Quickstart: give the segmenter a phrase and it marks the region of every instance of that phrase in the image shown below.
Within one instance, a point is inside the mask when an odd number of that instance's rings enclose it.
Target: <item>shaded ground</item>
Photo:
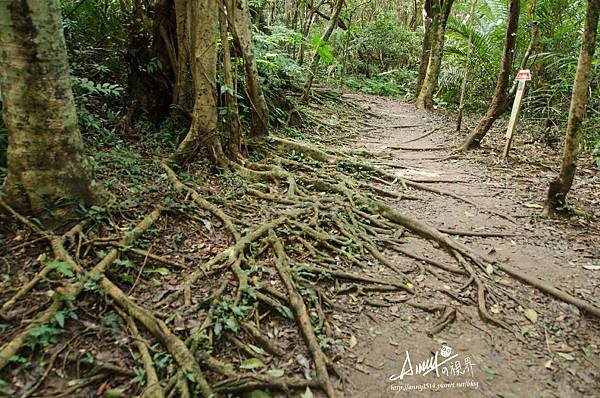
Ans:
[[[456,145],[463,136],[453,132],[454,122],[448,116],[417,111],[412,105],[384,98],[344,95],[374,113],[368,122],[374,126],[369,133],[357,138],[356,146],[380,153],[378,161],[395,167],[399,176],[427,179],[447,179],[455,182],[432,184],[473,200],[483,208],[495,209],[513,218],[514,222],[478,210],[467,204],[431,193],[417,201],[396,201],[396,207],[406,213],[415,214],[437,227],[466,231],[502,231],[517,234],[513,237],[461,237],[461,241],[578,296],[598,300],[600,290],[600,233],[598,221],[600,214],[600,174],[592,165],[591,159],[582,159],[571,200],[583,214],[569,219],[551,220],[539,218],[539,213],[549,179],[557,174],[558,154],[533,143],[526,145],[521,139],[514,144],[513,157],[506,163],[500,162],[502,142],[493,138],[504,137],[499,128],[490,134],[491,147],[450,158],[451,150],[433,151],[390,150],[389,147],[437,148]],[[383,301],[387,307],[365,309],[363,314],[346,321],[354,330],[359,344],[351,351],[352,361],[347,361],[353,384],[350,397],[424,396],[553,397],[599,396],[600,392],[600,326],[597,319],[581,316],[578,309],[550,298],[512,279],[505,279],[506,285],[517,288],[516,298],[524,308],[533,308],[540,315],[535,323],[528,322],[520,324],[526,343],[521,343],[504,330],[481,323],[474,308],[460,310],[456,323],[434,337],[427,336],[428,321],[416,310]],[[470,357],[476,365],[470,376],[406,376],[403,381],[388,381],[390,376],[401,372],[408,351],[414,367],[439,349],[442,343],[450,345],[461,358]],[[406,385],[417,387],[426,383],[460,382],[475,381],[479,386],[444,388],[438,391],[393,391],[393,386]],[[417,253],[428,258],[431,248],[422,244]],[[403,144],[437,127],[437,131],[422,139]],[[398,263],[415,266],[415,260],[397,258]],[[528,164],[542,158],[547,165]],[[425,286],[432,278],[428,275],[421,280]]]
[[[597,396],[600,392],[600,328],[598,320],[581,315],[578,310],[496,271],[487,281],[492,289],[487,304],[491,314],[508,322],[513,333],[482,322],[475,305],[476,292],[465,276],[445,271],[383,248],[389,243],[456,268],[457,263],[436,244],[418,237],[406,228],[383,223],[381,218],[355,214],[352,223],[345,216],[354,207],[353,199],[315,188],[307,181],[315,176],[332,184],[339,183],[367,195],[359,182],[364,178],[381,190],[399,192],[403,199],[384,199],[397,210],[444,230],[510,234],[501,238],[455,236],[455,239],[599,306],[599,174],[585,158],[573,194],[579,215],[567,220],[540,220],[539,208],[558,155],[534,143],[515,142],[516,160],[504,164],[497,161],[500,144],[465,155],[455,155],[447,148],[459,140],[445,115],[416,111],[412,105],[376,97],[344,95],[342,101],[323,95],[300,113],[301,127],[278,132],[303,142],[332,145],[343,151],[365,149],[378,155],[361,161],[471,199],[477,206],[375,177],[353,163],[317,161],[298,149],[265,157],[261,147],[248,149],[257,171],[274,164],[296,173],[299,194],[291,194],[288,180],[250,182],[239,173],[222,174],[206,163],[196,162],[176,172],[182,181],[228,215],[242,237],[272,221],[301,209],[307,210],[298,220],[319,230],[316,238],[289,221],[272,229],[284,243],[296,285],[305,303],[319,344],[344,379],[334,378],[335,387],[349,397],[427,396],[546,397]],[[309,396],[304,386],[315,381],[314,361],[290,310],[289,295],[278,274],[271,242],[263,236],[244,247],[239,263],[252,289],[239,291],[240,274],[226,261],[203,267],[237,240],[218,216],[191,203],[189,192],[176,193],[159,163],[171,148],[124,137],[109,143],[89,141],[102,182],[115,196],[114,202],[90,210],[83,235],[65,244],[86,271],[98,263],[120,237],[161,200],[167,209],[157,223],[133,245],[125,247],[106,274],[130,299],[152,311],[182,341],[195,336],[194,351],[213,387],[239,388],[238,382],[254,382],[256,377],[294,376],[301,387],[287,393],[264,387],[264,396]],[[0,374],[0,395],[57,397],[62,396],[137,396],[144,390],[145,377],[135,342],[146,340],[163,390],[176,397],[182,393],[175,385],[181,367],[153,335],[138,323],[139,337],[132,332],[112,299],[92,282],[59,318],[43,326]],[[45,241],[9,216],[0,216],[0,263],[2,304],[47,264],[52,255]],[[8,342],[46,308],[52,294],[78,278],[54,270],[2,316],[0,341]],[[426,311],[414,307],[414,297],[455,309],[456,320],[431,337],[428,333],[443,315],[440,310]],[[417,366],[445,345],[446,374],[421,376]],[[384,282],[364,283],[330,275],[337,270],[378,278]],[[370,238],[392,264],[387,267],[364,248]],[[208,354],[229,364],[230,375],[206,364]],[[414,373],[392,383],[389,378],[402,372],[408,352]],[[353,222],[357,230],[373,232],[368,237],[346,243]],[[187,301],[182,294],[184,284],[194,272],[200,276],[191,285]],[[262,342],[247,327],[257,325]],[[437,150],[394,150],[395,146]],[[436,128],[428,137],[406,143]],[[411,277],[410,287],[399,273]],[[321,267],[319,272],[302,266]],[[323,394],[314,386],[314,396]],[[256,291],[265,295],[258,301]]]

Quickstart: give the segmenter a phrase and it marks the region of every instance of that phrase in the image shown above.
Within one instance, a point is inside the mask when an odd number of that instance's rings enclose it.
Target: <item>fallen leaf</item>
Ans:
[[[266,372],[266,373],[271,376],[274,377],[281,377],[284,375],[284,371],[280,369],[271,369]]]
[[[307,386],[305,391],[302,395],[302,398],[313,398],[313,394],[310,388]]]
[[[532,323],[536,323],[539,317],[536,311],[532,309],[526,309],[524,312],[525,317],[529,319]]]
[[[510,392],[499,393],[499,397],[504,398],[520,398],[519,396]]]
[[[243,395],[244,398],[272,398],[272,395],[268,392],[261,390],[253,390],[249,392],[248,392]]]
[[[586,357],[590,358],[593,354],[590,350],[585,347],[581,347],[582,351]]]
[[[584,265],[583,268],[587,270],[596,271],[600,270],[600,265]]]
[[[350,348],[354,348],[357,344],[358,343],[357,338],[353,335],[351,335],[349,339],[349,346]]]
[[[246,360],[240,365],[241,370],[242,369],[254,369],[259,367],[264,366],[264,364],[260,359],[256,358],[250,358]]]
[[[568,361],[574,361],[575,359],[575,357],[569,353],[557,352],[557,355],[561,356],[563,358]]]
[[[310,368],[310,364],[307,358],[301,354],[298,354],[296,357],[297,362],[303,367],[306,368]]]
[[[523,205],[525,206],[523,207],[539,209],[543,209],[543,206],[539,204],[535,203],[527,203]]]

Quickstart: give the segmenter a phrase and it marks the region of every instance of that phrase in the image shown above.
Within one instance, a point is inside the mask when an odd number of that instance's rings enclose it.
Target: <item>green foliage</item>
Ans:
[[[24,345],[32,350],[39,348],[44,349],[48,347],[49,345],[54,344],[58,341],[58,337],[62,334],[64,330],[60,327],[56,327],[49,325],[43,325],[36,327],[32,328],[26,341]]]
[[[243,319],[250,307],[245,305],[237,305],[231,302],[225,297],[221,297],[214,305],[214,315],[215,321],[213,329],[216,335],[220,335],[224,329],[237,333],[239,329],[238,319]]]
[[[381,13],[364,26],[352,25],[346,31],[336,30],[332,36],[331,43],[337,61],[332,67],[328,68],[328,75],[337,79],[348,88],[370,94],[397,97],[403,97],[413,91],[419,59],[422,32],[410,30],[403,26],[398,24],[393,13]]]
[[[58,311],[54,314],[54,320],[56,323],[60,328],[64,328],[66,319],[70,319],[77,320],[78,318],[76,311],[74,309],[68,308],[70,309],[66,309]]]
[[[72,277],[74,274],[72,268],[72,267],[68,262],[62,261],[51,261],[46,264],[46,265],[60,274],[68,278]]]
[[[420,50],[421,33],[411,31],[403,27],[396,22],[393,15],[385,13],[377,16],[372,22],[361,28],[355,27],[346,33],[352,37],[347,50],[347,56],[351,56],[354,62],[348,65],[349,71],[369,76],[395,69],[403,69],[408,70],[415,69],[418,65]]]
[[[320,58],[325,64],[331,64],[336,60],[332,53],[333,47],[328,44],[322,40],[320,36],[315,35],[311,41],[312,46]]]

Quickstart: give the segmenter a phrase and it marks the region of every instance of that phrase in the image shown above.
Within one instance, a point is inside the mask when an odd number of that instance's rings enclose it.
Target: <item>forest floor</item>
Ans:
[[[439,228],[467,231],[505,231],[516,235],[508,237],[463,237],[460,241],[567,291],[600,300],[600,175],[591,158],[581,159],[570,201],[579,209],[579,216],[555,219],[543,219],[540,214],[549,180],[557,175],[559,153],[534,142],[527,142],[530,136],[516,138],[510,160],[501,162],[504,132],[498,127],[490,132],[484,148],[465,154],[451,152],[464,136],[453,131],[454,122],[448,114],[420,111],[411,104],[381,97],[345,94],[345,97],[372,113],[368,121],[375,128],[356,137],[355,147],[379,154],[377,160],[396,170],[399,176],[415,179],[448,180],[434,185],[471,199],[483,208],[491,208],[512,216],[514,222],[480,211],[465,203],[435,194],[422,194],[419,201],[397,201],[394,206],[405,213],[412,214]],[[571,397],[600,395],[600,324],[597,319],[582,316],[576,308],[551,298],[533,288],[511,279],[502,281],[515,290],[516,298],[526,308],[535,308],[539,316],[532,322],[519,323],[527,343],[518,342],[510,332],[480,323],[475,307],[461,310],[455,324],[433,337],[427,335],[428,321],[416,309],[408,313],[392,303],[382,303],[386,307],[373,308],[344,320],[354,331],[358,343],[352,351],[350,364],[353,397],[430,397]],[[440,349],[441,344],[447,344],[463,359],[469,356],[476,365],[472,373],[457,377],[451,375],[405,376],[403,381],[390,381],[389,376],[400,374],[408,354],[414,367]],[[416,239],[410,248],[427,258],[432,249]],[[439,280],[425,275],[420,284],[440,284]],[[434,386],[440,383],[456,383],[467,382],[467,386]],[[433,150],[394,150],[389,148],[399,146]],[[404,144],[434,129],[438,129],[424,138]],[[417,261],[398,257],[397,262]]]
[[[164,343],[186,342],[215,391],[255,391],[247,397],[324,396],[317,361],[320,348],[332,361],[326,364],[335,388],[348,397],[591,397],[600,395],[600,322],[574,306],[555,299],[499,270],[505,263],[600,308],[600,173],[589,158],[582,158],[570,200],[576,210],[570,218],[544,219],[539,216],[549,179],[557,174],[558,153],[525,136],[518,136],[509,162],[500,162],[502,128],[492,131],[484,148],[464,154],[452,152],[463,136],[453,131],[454,122],[446,113],[417,111],[413,105],[393,99],[345,93],[339,98],[316,96],[311,106],[301,108],[300,127],[280,131],[289,138],[317,146],[338,160],[318,160],[324,154],[301,147],[277,153],[276,140],[248,151],[255,171],[223,174],[202,159],[176,171],[178,179],[215,206],[209,207],[186,188],[180,193],[160,162],[172,151],[137,132],[105,140],[88,138],[98,173],[106,189],[115,195],[114,202],[92,208],[83,230],[63,242],[85,273],[62,262],[48,262],[54,256],[43,237],[9,215],[0,214],[0,317],[0,342],[14,341],[65,287],[85,283],[77,297],[64,298],[64,310],[35,329],[0,374],[0,396],[138,396],[143,389],[148,369],[138,353],[144,340],[165,396],[182,396],[191,375],[182,370],[181,346]],[[436,228],[490,258],[491,270],[464,271],[472,266],[454,252],[455,259],[437,243],[419,236],[408,224],[390,223],[359,199],[377,193],[393,209]],[[122,243],[133,226],[159,202],[167,209],[136,241]],[[274,163],[297,177],[296,194],[289,181],[249,181]],[[485,283],[487,310],[507,327],[484,323],[476,305],[481,297],[471,275]],[[27,294],[8,305],[9,298],[47,267],[51,268]],[[399,178],[371,176],[353,160],[366,150],[360,160]],[[104,280],[85,276],[112,255]],[[400,177],[446,193],[439,194],[405,186]],[[319,348],[303,343],[311,333]],[[147,315],[165,322],[157,329]],[[293,388],[294,393],[280,393],[281,386]],[[290,298],[293,290],[305,308]],[[134,303],[148,312],[131,311]]]

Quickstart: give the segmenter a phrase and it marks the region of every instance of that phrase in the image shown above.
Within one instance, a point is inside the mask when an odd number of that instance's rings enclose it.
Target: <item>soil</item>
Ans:
[[[335,378],[335,386],[348,397],[600,397],[600,322],[572,307],[497,271],[486,281],[494,286],[487,299],[488,311],[510,324],[512,332],[482,321],[475,304],[473,285],[460,289],[467,279],[388,250],[383,255],[413,280],[419,299],[456,308],[456,319],[436,334],[429,333],[441,316],[403,303],[410,298],[402,289],[384,293],[360,291],[362,284],[333,280],[316,273],[301,282],[312,320],[327,318],[317,335],[341,378]],[[465,154],[452,151],[466,133],[455,133],[450,114],[420,111],[407,102],[372,96],[345,94],[338,100],[324,99],[302,111],[310,121],[297,130],[295,138],[354,152],[367,150],[377,155],[367,161],[392,173],[459,195],[473,202],[476,206],[452,197],[400,187],[403,198],[385,200],[397,210],[443,230],[506,234],[502,237],[453,236],[458,240],[501,263],[507,263],[600,308],[600,173],[590,158],[581,158],[570,199],[571,215],[554,219],[540,218],[541,206],[549,180],[558,172],[559,149],[546,147],[525,131],[518,132],[509,161],[500,161],[504,122],[489,134],[485,147]],[[163,262],[125,250],[106,275],[136,302],[154,311],[182,341],[207,320],[212,355],[233,365],[237,372],[266,374],[268,368],[299,377],[314,376],[307,349],[294,318],[255,300],[235,311],[247,312],[282,355],[267,355],[242,327],[234,333],[221,324],[222,335],[215,331],[218,322],[233,321],[231,298],[236,294],[238,280],[229,267],[200,278],[190,289],[194,311],[184,307],[183,297],[177,296],[187,275],[232,245],[232,236],[217,217],[191,204],[186,194],[175,194],[157,160],[168,156],[170,148],[153,148],[133,140],[109,151],[88,141],[87,146],[96,150],[100,179],[121,201],[118,206],[95,209],[78,257],[83,268],[91,269],[108,250],[106,237],[121,235],[167,195],[169,211],[133,246],[161,257]],[[137,396],[142,390],[143,373],[133,335],[113,308],[114,303],[93,285],[80,296],[62,327],[39,339],[0,373],[0,395],[19,396],[28,391],[34,396],[101,396],[122,388],[121,396]],[[220,175],[206,162],[197,161],[178,171],[180,179],[231,216],[242,235],[291,210],[289,205],[247,195],[248,182],[235,174]],[[4,302],[42,268],[43,254],[52,257],[47,243],[11,217],[0,214],[0,302]],[[0,341],[7,342],[47,306],[50,295],[70,279],[53,272],[14,306],[11,316],[0,320]],[[278,299],[285,300],[286,291],[272,265],[268,242],[261,241],[248,248],[248,277],[281,292]],[[456,267],[456,261],[437,246],[398,227],[402,249]],[[174,375],[178,367],[152,335],[139,325],[140,335],[149,343],[156,371],[164,386]],[[364,270],[333,255],[328,259],[345,271],[369,274],[388,281],[398,276],[372,258]],[[311,254],[281,227],[277,232],[297,261],[311,261]],[[315,288],[330,298],[317,315]],[[226,288],[213,308],[212,293],[225,283]],[[287,186],[281,183],[268,191],[285,197]],[[370,182],[383,190],[399,190],[375,178]],[[301,165],[312,164],[294,152],[288,158]],[[258,368],[247,367],[252,355],[261,359]],[[224,379],[217,372],[206,371],[212,381]],[[231,343],[233,334],[238,338],[245,350]],[[298,389],[293,396],[311,396]],[[66,248],[76,253],[77,241]],[[272,396],[285,397],[290,394],[273,392]],[[316,387],[313,396],[325,396]],[[208,307],[217,314],[210,320]],[[437,355],[439,368],[431,367]]]
[[[600,174],[589,159],[582,159],[570,199],[580,210],[579,215],[568,218],[546,219],[539,217],[549,179],[557,174],[558,153],[521,138],[514,143],[510,159],[506,162],[500,161],[503,135],[499,128],[490,132],[487,143],[490,147],[459,155],[451,151],[465,135],[454,132],[454,123],[448,115],[417,110],[413,105],[386,98],[346,94],[345,97],[372,113],[371,124],[376,127],[367,134],[357,137],[355,147],[381,154],[376,160],[394,166],[396,173],[404,177],[453,181],[430,184],[471,199],[483,209],[491,209],[510,216],[514,221],[476,209],[470,205],[441,195],[420,193],[418,201],[396,200],[395,207],[402,212],[414,215],[434,226],[461,231],[497,231],[515,234],[511,237],[461,237],[457,239],[501,262],[505,262],[577,296],[600,304],[600,233],[598,221],[600,214]],[[525,341],[521,342],[505,330],[482,323],[474,307],[462,307],[454,323],[436,336],[426,334],[432,320],[423,318],[422,311],[391,303],[386,307],[367,307],[360,314],[345,320],[358,342],[349,353],[350,360],[344,361],[349,372],[348,395],[352,397],[587,397],[600,396],[600,324],[598,320],[581,314],[577,308],[549,297],[508,277],[504,282],[517,294],[513,297],[524,309],[533,309],[540,317],[520,325]],[[472,371],[460,376],[431,372],[425,376],[415,374],[417,364],[430,358],[444,344],[450,346],[462,362],[468,357],[474,365]],[[415,239],[406,245],[413,251],[427,258],[432,248]],[[401,374],[408,353],[415,373],[391,382],[390,376]],[[390,150],[398,146],[424,149],[446,147],[441,151]],[[416,267],[416,261],[399,256],[395,260],[406,267]],[[436,278],[426,275],[419,284],[439,284]],[[530,159],[546,159],[549,165],[533,165]],[[404,144],[434,129],[439,128],[427,137]],[[438,385],[457,383],[453,386]]]

